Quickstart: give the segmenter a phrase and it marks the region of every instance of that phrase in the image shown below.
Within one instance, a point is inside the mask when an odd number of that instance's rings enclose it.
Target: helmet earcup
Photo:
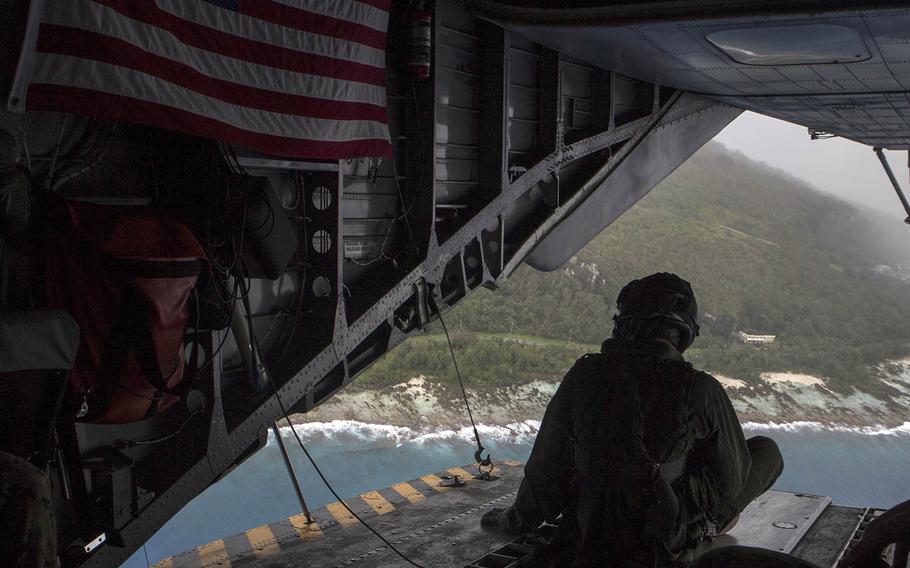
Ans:
[[[698,308],[690,284],[674,274],[666,273],[656,273],[644,278],[632,281],[621,290],[617,298],[617,308],[620,314],[614,317],[614,337],[628,338],[641,337],[649,334],[659,336],[660,327],[672,327],[674,336],[678,336],[680,352],[690,346],[699,332],[697,320]]]

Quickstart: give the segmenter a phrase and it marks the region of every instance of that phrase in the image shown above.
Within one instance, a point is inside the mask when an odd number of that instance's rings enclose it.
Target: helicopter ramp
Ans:
[[[480,527],[479,519],[488,509],[507,506],[515,497],[523,472],[521,462],[498,462],[490,480],[473,479],[473,466],[453,468],[345,500],[358,516],[417,564],[427,568],[507,568],[515,565],[531,549],[522,540]],[[334,568],[389,568],[409,565],[337,502],[313,512],[310,524],[303,515],[286,518],[188,551],[156,564],[156,568],[228,568],[246,566],[257,568],[288,568],[300,566]],[[714,540],[712,547],[737,544],[760,547],[790,553],[824,567],[832,567],[877,511],[833,505],[828,497],[776,491],[769,491],[745,509],[735,530]],[[442,479],[456,475],[465,481],[462,487],[445,487]]]

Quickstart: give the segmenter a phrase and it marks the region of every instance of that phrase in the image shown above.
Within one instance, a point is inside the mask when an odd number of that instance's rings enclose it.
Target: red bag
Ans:
[[[45,293],[48,306],[68,310],[80,326],[81,344],[71,376],[71,386],[82,409],[82,419],[106,423],[132,422],[161,411],[174,404],[189,387],[191,380],[184,381],[184,338],[188,321],[188,300],[198,275],[204,267],[204,252],[196,239],[184,225],[149,208],[119,207],[72,202],[52,205],[45,257]]]

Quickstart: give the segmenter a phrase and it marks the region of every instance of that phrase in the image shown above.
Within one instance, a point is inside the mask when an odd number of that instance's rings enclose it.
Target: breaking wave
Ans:
[[[428,428],[414,428],[381,424],[373,424],[350,420],[336,420],[327,422],[314,422],[293,425],[304,442],[328,442],[350,444],[369,444],[375,447],[426,446],[444,444],[474,444],[474,435],[470,426],[461,426],[450,429],[436,430]],[[895,427],[880,426],[853,426],[841,424],[831,424],[815,421],[795,421],[791,422],[746,422],[742,424],[744,431],[831,432],[856,434],[870,436],[910,436],[910,421]],[[526,420],[502,426],[479,424],[477,428],[483,440],[500,445],[529,445],[533,443],[540,426],[540,420]],[[284,439],[293,438],[290,427],[285,426],[280,429]]]
[[[434,430],[429,428],[421,429],[380,424],[373,424],[350,420],[335,420],[327,422],[313,422],[294,425],[294,428],[303,441],[345,443],[368,443],[382,447],[396,447],[404,445],[413,445],[422,446],[440,444],[461,444],[474,442],[474,434],[471,426],[464,426],[453,429]],[[534,420],[526,420],[501,426],[478,424],[477,429],[483,440],[498,444],[509,445],[532,444],[539,429],[540,421]],[[280,427],[282,438],[294,438],[289,426]]]
[[[793,422],[770,423],[747,422],[742,425],[744,430],[772,430],[790,432],[838,432],[874,436],[893,436],[910,435],[910,421],[895,427],[887,427],[882,425],[874,426],[852,426],[840,424],[831,424],[814,421],[795,421]]]

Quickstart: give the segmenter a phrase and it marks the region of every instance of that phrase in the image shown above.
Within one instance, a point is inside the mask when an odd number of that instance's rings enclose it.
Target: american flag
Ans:
[[[391,154],[387,121],[385,83],[385,43],[391,0],[47,0],[35,45],[32,73],[25,104],[26,109],[71,112],[162,127],[234,143],[269,154],[302,158],[333,159]]]

